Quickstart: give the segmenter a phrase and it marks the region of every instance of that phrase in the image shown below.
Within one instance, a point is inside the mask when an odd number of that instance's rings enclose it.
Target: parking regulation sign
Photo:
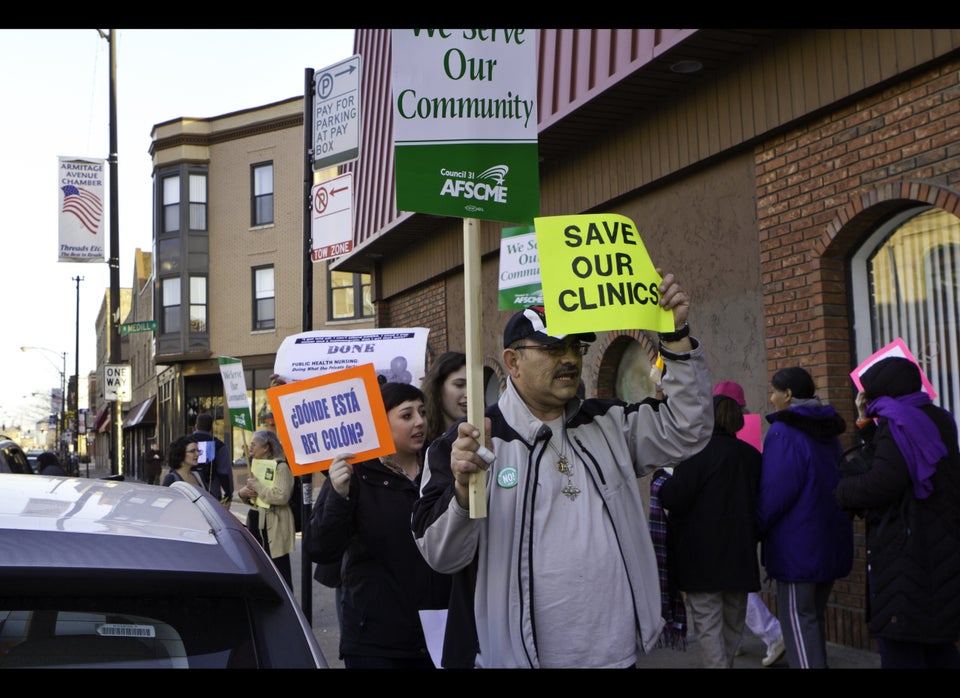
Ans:
[[[345,60],[314,73],[313,106],[313,167],[315,171],[355,160],[359,157],[360,129],[360,55],[355,55]]]
[[[352,191],[353,173],[348,172],[315,185],[312,189],[311,202],[311,260],[317,262],[349,253],[352,249],[353,220]]]

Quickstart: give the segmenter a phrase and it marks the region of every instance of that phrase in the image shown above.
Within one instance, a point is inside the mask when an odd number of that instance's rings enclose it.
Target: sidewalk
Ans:
[[[637,662],[637,668],[677,669],[686,668],[699,668],[699,649],[695,639],[691,639],[685,652],[668,649],[657,649]],[[827,642],[828,667],[832,669],[880,669],[879,653],[864,650],[860,650]],[[743,641],[744,654],[735,658],[734,669],[764,669],[768,671],[775,671],[789,668],[785,656],[770,667],[763,667],[762,662],[766,650],[763,641],[746,631]]]
[[[339,632],[335,609],[334,590],[313,581],[311,592],[311,625],[330,668],[342,668],[344,663],[338,658]],[[695,639],[690,639],[686,651],[678,651],[670,649],[658,649],[643,657],[637,663],[637,669],[700,669],[699,649]],[[827,643],[828,665],[831,669],[880,669],[879,653]],[[744,654],[735,658],[734,669],[762,669],[772,673],[769,678],[779,676],[781,680],[786,676],[779,670],[789,670],[786,659],[782,658],[770,667],[763,667],[762,662],[766,650],[763,641],[746,631],[743,640]],[[300,546],[302,537],[297,533],[295,552],[290,555],[295,598],[302,604],[301,577],[302,556]],[[235,498],[230,511],[241,521],[245,521],[247,506]],[[795,672],[791,681],[802,681]]]

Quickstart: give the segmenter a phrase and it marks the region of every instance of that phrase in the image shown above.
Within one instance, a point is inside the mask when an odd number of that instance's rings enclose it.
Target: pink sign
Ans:
[[[753,446],[762,452],[761,425],[761,416],[758,414],[744,414],[744,427],[736,433],[738,438]]]
[[[855,368],[850,374],[853,381],[859,391],[864,390],[860,378],[866,370],[879,361],[886,358],[895,357],[905,358],[916,364],[920,370],[922,387],[932,400],[937,399],[937,394],[920,365],[902,339],[898,338],[893,342],[883,347]]]

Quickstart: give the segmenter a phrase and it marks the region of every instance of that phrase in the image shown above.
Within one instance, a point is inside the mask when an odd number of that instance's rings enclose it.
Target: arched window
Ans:
[[[656,385],[650,375],[652,366],[650,348],[643,346],[636,340],[625,338],[620,338],[628,342],[617,365],[615,377],[615,396],[627,402],[638,402],[649,397],[655,397],[657,392]]]
[[[857,363],[862,362],[880,348],[901,338],[914,355],[938,395],[935,402],[958,416],[960,407],[960,297],[960,219],[946,211],[930,207],[920,207],[903,212],[887,222],[868,238],[854,255],[851,266]]]

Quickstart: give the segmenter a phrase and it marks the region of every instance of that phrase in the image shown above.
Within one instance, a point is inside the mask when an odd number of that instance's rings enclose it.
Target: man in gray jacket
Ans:
[[[661,335],[664,401],[650,399],[630,405],[619,400],[579,399],[577,395],[586,343],[596,339],[594,333],[566,336],[551,335],[542,307],[530,307],[514,315],[504,329],[503,365],[510,371],[506,390],[486,412],[489,448],[478,443],[476,427],[464,421],[430,446],[423,472],[421,494],[413,513],[413,534],[426,561],[438,571],[455,574],[443,658],[444,667],[628,668],[656,644],[662,628],[658,568],[636,478],[694,455],[707,444],[713,429],[711,381],[701,345],[688,334],[689,299],[669,273],[660,285],[660,306],[673,312],[675,331]],[[487,517],[469,518],[468,481],[474,472],[487,472]]]

